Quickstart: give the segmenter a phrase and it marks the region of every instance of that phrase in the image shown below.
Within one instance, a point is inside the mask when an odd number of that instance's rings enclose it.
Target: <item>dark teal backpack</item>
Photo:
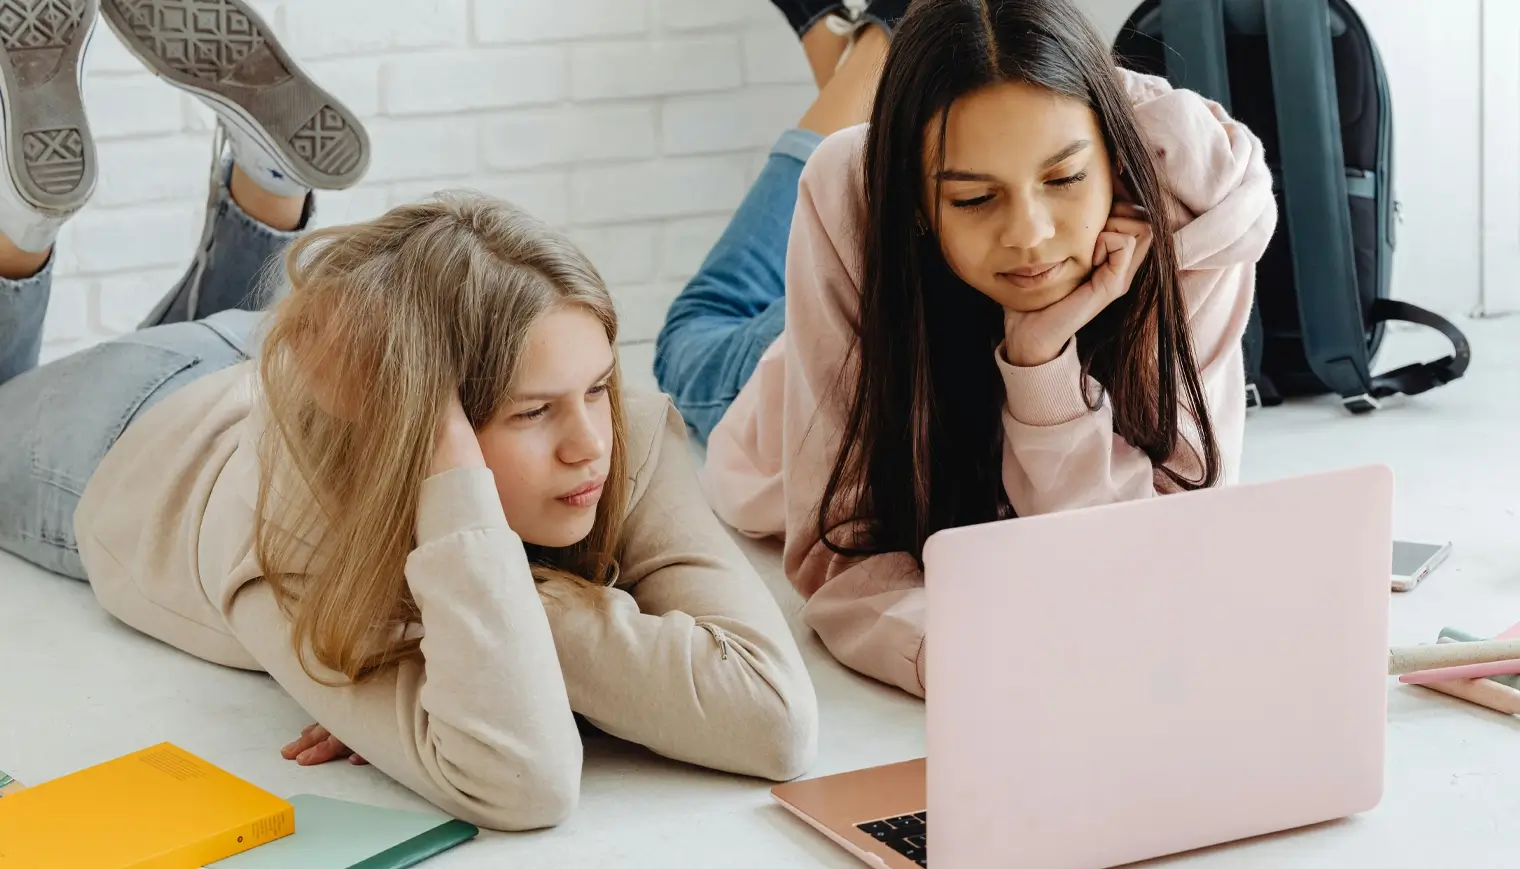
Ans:
[[[1286,397],[1335,392],[1353,413],[1372,411],[1387,396],[1418,394],[1461,377],[1471,360],[1468,341],[1454,325],[1429,310],[1388,298],[1398,210],[1393,191],[1392,111],[1385,73],[1375,44],[1348,0],[1145,0],[1132,14],[1114,44],[1118,62],[1131,69],[1160,76],[1217,102],[1262,139],[1279,206],[1279,226],[1258,267],[1256,302],[1245,340],[1248,403],[1274,405]],[[1414,322],[1441,331],[1454,345],[1450,356],[1377,375],[1370,373],[1387,321]]]

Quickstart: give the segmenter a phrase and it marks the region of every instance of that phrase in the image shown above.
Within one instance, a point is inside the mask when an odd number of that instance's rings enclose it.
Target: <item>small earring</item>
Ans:
[[[915,219],[915,227],[918,235],[923,236],[927,234],[928,228],[920,214]]]

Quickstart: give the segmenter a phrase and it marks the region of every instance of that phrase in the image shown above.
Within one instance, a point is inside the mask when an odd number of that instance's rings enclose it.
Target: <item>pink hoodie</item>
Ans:
[[[815,512],[840,442],[849,398],[832,387],[843,366],[854,366],[861,263],[862,154],[867,130],[862,126],[841,131],[823,142],[804,169],[789,243],[785,332],[765,353],[756,371],[710,437],[705,483],[713,508],[726,522],[750,536],[783,536],[785,573],[806,599],[803,618],[840,662],[868,676],[924,696],[925,602],[922,572],[909,554],[895,553],[855,560],[833,554],[818,538]],[[1169,193],[1195,351],[1222,455],[1225,482],[1237,480],[1245,414],[1242,340],[1253,296],[1255,266],[1275,228],[1277,213],[1260,141],[1216,104],[1155,77],[1119,71]],[[1081,398],[1081,376],[1074,340],[1062,356],[1042,366],[1016,369],[994,354],[1005,384],[1003,482],[1012,507],[1023,516],[1153,496],[1168,489],[1148,458],[1115,434],[1107,404],[1091,412]],[[1169,465],[1193,477],[1197,465],[1189,450],[1179,450]]]

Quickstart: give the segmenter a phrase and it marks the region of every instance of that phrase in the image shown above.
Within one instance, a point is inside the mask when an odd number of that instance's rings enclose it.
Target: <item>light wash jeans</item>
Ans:
[[[72,517],[85,485],[108,450],[136,415],[192,381],[250,358],[255,347],[251,339],[262,318],[257,292],[263,270],[299,232],[279,232],[253,219],[233,202],[225,185],[226,171],[209,204],[206,230],[191,267],[140,330],[37,367],[52,274],[52,259],[38,275],[20,280],[0,279],[0,548],[56,573],[86,579],[77,548]]]
[[[669,396],[703,444],[756,368],[760,357],[782,332],[785,320],[785,274],[786,254],[802,168],[823,137],[805,130],[788,130],[774,144],[767,163],[708,257],[671,305],[656,344],[654,369],[660,388]]]

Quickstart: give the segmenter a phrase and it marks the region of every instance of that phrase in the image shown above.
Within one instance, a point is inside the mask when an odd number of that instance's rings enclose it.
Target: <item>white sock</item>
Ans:
[[[223,123],[234,162],[261,188],[275,195],[289,197],[308,195],[310,189],[286,173],[262,145],[229,124]]]
[[[18,248],[24,251],[40,253],[53,245],[59,231],[68,218],[51,218],[36,214],[23,214],[0,215],[0,231]]]
[[[0,181],[0,231],[19,249],[30,252],[40,252],[46,250],[53,244],[60,229],[73,213],[61,214],[48,214],[23,201],[8,178]],[[1,165],[0,172],[7,171]]]

